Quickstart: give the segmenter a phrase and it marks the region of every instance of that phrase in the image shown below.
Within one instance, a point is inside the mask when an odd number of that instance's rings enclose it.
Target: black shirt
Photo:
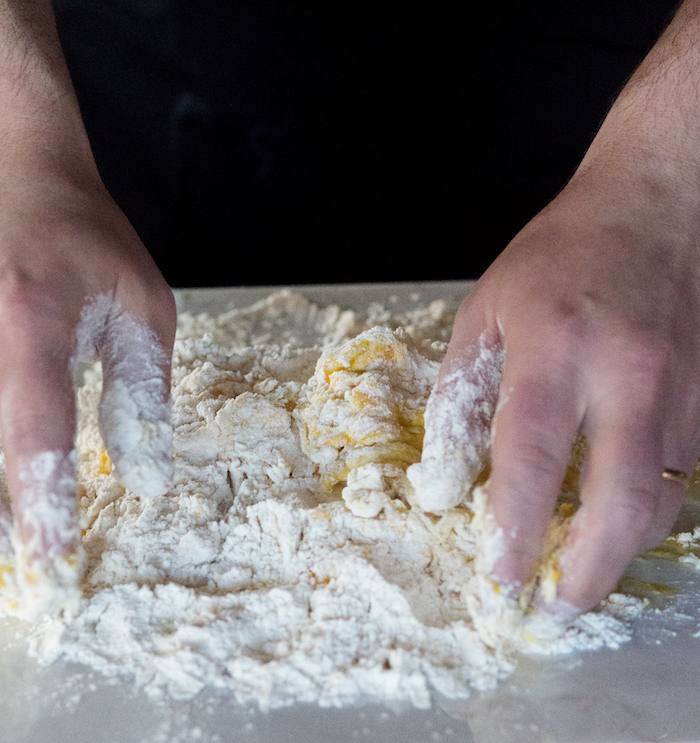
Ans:
[[[666,0],[553,0],[549,2],[405,2],[228,0],[57,0],[56,7],[61,36],[99,167],[110,191],[132,221],[172,285],[183,286],[477,278],[512,236],[566,183],[616,93],[660,33],[675,4]]]

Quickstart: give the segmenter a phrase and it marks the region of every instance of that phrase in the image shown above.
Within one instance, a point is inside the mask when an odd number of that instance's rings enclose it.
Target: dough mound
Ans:
[[[442,349],[413,341],[404,331],[376,327],[362,333],[338,348],[324,352],[318,361],[315,372],[303,391],[295,416],[298,422],[303,447],[310,459],[318,464],[324,488],[331,490],[336,484],[347,480],[351,471],[368,464],[393,464],[403,470],[411,464],[420,460],[424,430],[423,416],[428,397],[437,374]]]

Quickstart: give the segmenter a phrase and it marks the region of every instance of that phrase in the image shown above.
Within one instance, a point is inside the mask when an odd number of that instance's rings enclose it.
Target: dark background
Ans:
[[[401,2],[257,0],[55,0],[59,30],[100,171],[172,286],[200,286],[478,278],[512,236],[560,190],[578,163],[614,97],[669,20],[676,0],[567,0],[471,3],[410,0]]]

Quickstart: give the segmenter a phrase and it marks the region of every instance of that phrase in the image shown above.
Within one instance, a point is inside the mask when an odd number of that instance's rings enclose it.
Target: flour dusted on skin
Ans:
[[[42,451],[19,463],[18,471],[21,488],[18,498],[21,506],[19,524],[12,524],[7,492],[3,489],[1,496],[5,502],[1,512],[6,521],[2,531],[9,536],[11,549],[5,552],[0,564],[6,604],[16,616],[34,621],[45,614],[61,611],[70,616],[77,610],[80,597],[79,582],[83,559],[74,494],[74,480],[77,452]]]
[[[465,598],[474,625],[485,644],[507,654],[515,653],[551,655],[579,650],[591,650],[603,647],[616,648],[630,639],[629,629],[620,619],[638,617],[644,606],[644,600],[614,593],[602,605],[603,611],[585,613],[568,624],[562,624],[537,607],[554,601],[557,596],[557,585],[561,575],[559,556],[571,524],[574,508],[569,500],[562,500],[555,509],[548,525],[541,553],[531,579],[516,591],[509,586],[496,584],[490,574],[506,541],[502,528],[497,526],[487,508],[486,491],[479,485],[473,491],[472,502],[473,517],[471,525],[475,537],[476,555],[474,562],[474,574]]]
[[[71,364],[77,378],[81,366],[99,357],[105,372],[99,409],[100,422],[119,482],[143,495],[166,492],[171,468],[170,453],[171,431],[167,374],[168,360],[154,333],[135,317],[124,311],[113,298],[105,294],[93,297],[83,308],[75,337],[75,346]],[[29,620],[35,620],[45,615],[61,613],[68,619],[79,607],[82,573],[86,566],[76,505],[75,482],[78,451],[45,450],[37,452],[16,462],[19,482],[14,519],[5,483],[4,470],[0,479],[0,600],[6,613]],[[99,438],[97,423],[94,434]]]
[[[33,652],[45,663],[60,658],[81,662],[108,675],[130,676],[154,698],[189,698],[206,688],[219,689],[239,701],[270,708],[303,701],[336,706],[359,701],[364,695],[427,707],[434,692],[456,699],[495,685],[513,670],[515,655],[505,644],[487,641],[471,615],[470,598],[475,593],[475,537],[470,509],[460,505],[435,516],[415,506],[406,472],[420,446],[421,409],[434,382],[444,345],[430,340],[445,340],[451,318],[439,307],[401,319],[411,330],[392,332],[398,320],[377,307],[365,318],[333,308],[318,308],[296,295],[282,292],[257,305],[214,318],[182,316],[173,361],[173,472],[170,490],[144,495],[119,483],[99,432],[100,368],[89,370],[79,395],[78,478],[85,558],[82,600],[75,618],[58,617],[35,624],[32,631]],[[613,645],[626,637],[625,624],[607,612],[601,625],[575,627],[566,647]],[[383,328],[373,328],[373,318],[381,317]]]
[[[503,349],[488,344],[483,336],[468,357],[455,362],[442,378],[428,401],[425,438],[422,459],[408,470],[408,477],[414,489],[416,502],[424,509],[437,512],[465,502],[472,486],[483,468],[491,440],[491,423],[496,407],[504,355]]]
[[[164,380],[168,360],[160,342],[150,328],[126,311],[108,295],[99,295],[91,300],[83,309],[77,333],[75,357],[76,362],[97,356],[101,359],[103,372],[102,395],[99,412],[99,427],[115,467],[117,477],[125,486],[144,495],[160,494],[167,490],[171,474],[171,435],[169,394]]]

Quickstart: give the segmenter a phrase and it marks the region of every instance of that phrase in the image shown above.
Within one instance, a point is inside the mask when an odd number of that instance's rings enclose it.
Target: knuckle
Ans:
[[[38,347],[56,348],[71,335],[72,319],[67,318],[60,298],[52,287],[14,270],[9,276],[6,271],[0,279],[0,336],[4,346],[11,345],[14,352],[29,351]]]
[[[552,312],[552,331],[557,337],[558,341],[568,344],[581,342],[587,337],[590,323],[586,309],[585,298],[578,301],[564,298],[560,298],[555,302]]]
[[[567,375],[565,366],[548,369],[538,377],[530,376],[518,379],[508,402],[513,423],[518,429],[512,433],[518,436],[519,442],[548,450],[558,450],[560,424],[569,417],[574,407],[571,398],[571,377]]]
[[[552,300],[545,297],[541,301],[548,302],[541,311],[549,327],[549,331],[557,345],[561,344],[570,350],[576,349],[588,345],[600,326],[597,316],[598,299],[590,292],[583,292],[570,295],[557,294]]]
[[[660,503],[643,545],[643,549],[649,549],[656,546],[666,539],[673,527],[673,525],[685,499],[685,493],[684,489],[673,484],[666,488],[662,495]]]
[[[596,303],[585,296],[572,299],[561,298],[553,305],[547,319],[548,352],[553,359],[559,359],[565,362],[579,358],[586,349],[592,350],[596,347],[629,378],[642,385],[656,386],[678,360],[678,349],[672,337],[659,324],[637,324],[632,320],[609,319],[602,324],[597,313],[588,306]]]
[[[654,489],[640,485],[628,488],[624,493],[611,503],[610,510],[608,517],[615,524],[620,532],[638,534],[641,542],[653,531],[656,524],[656,519],[658,500],[658,494]]]
[[[655,342],[651,338],[629,340],[620,346],[619,354],[611,355],[614,366],[610,369],[615,374],[609,378],[610,390],[615,392],[621,402],[638,410],[640,405],[646,410],[653,401],[661,401],[667,393],[673,374],[673,352],[665,341]]]
[[[3,416],[3,429],[7,437],[6,446],[17,452],[58,449],[69,451],[73,447],[75,430],[72,422],[74,414],[74,408],[66,404],[51,411],[31,409],[4,411]]]
[[[517,456],[519,467],[521,469],[534,474],[539,474],[546,477],[552,476],[559,468],[559,459],[545,442],[529,442],[523,446]]]
[[[0,317],[6,319],[23,318],[35,314],[42,304],[42,291],[38,283],[22,272],[14,270],[10,272],[6,270],[0,279]]]
[[[127,272],[120,282],[120,286],[116,294],[117,301],[121,304],[123,308],[146,323],[166,347],[171,346],[175,336],[177,320],[177,309],[175,297],[173,291],[157,270],[152,267],[154,271],[143,274]]]
[[[672,346],[668,339],[654,335],[647,335],[627,341],[625,351],[625,361],[629,372],[641,380],[655,381],[664,375],[666,371],[672,364],[674,355]]]
[[[155,294],[154,298],[156,307],[154,321],[154,327],[159,330],[161,335],[169,338],[174,335],[177,322],[177,309],[174,295],[169,286],[163,284]]]
[[[561,461],[546,444],[531,442],[520,447],[515,454],[511,456],[505,467],[501,465],[500,472],[505,490],[520,502],[533,508],[538,508],[548,492],[559,487],[562,476],[562,470]]]

